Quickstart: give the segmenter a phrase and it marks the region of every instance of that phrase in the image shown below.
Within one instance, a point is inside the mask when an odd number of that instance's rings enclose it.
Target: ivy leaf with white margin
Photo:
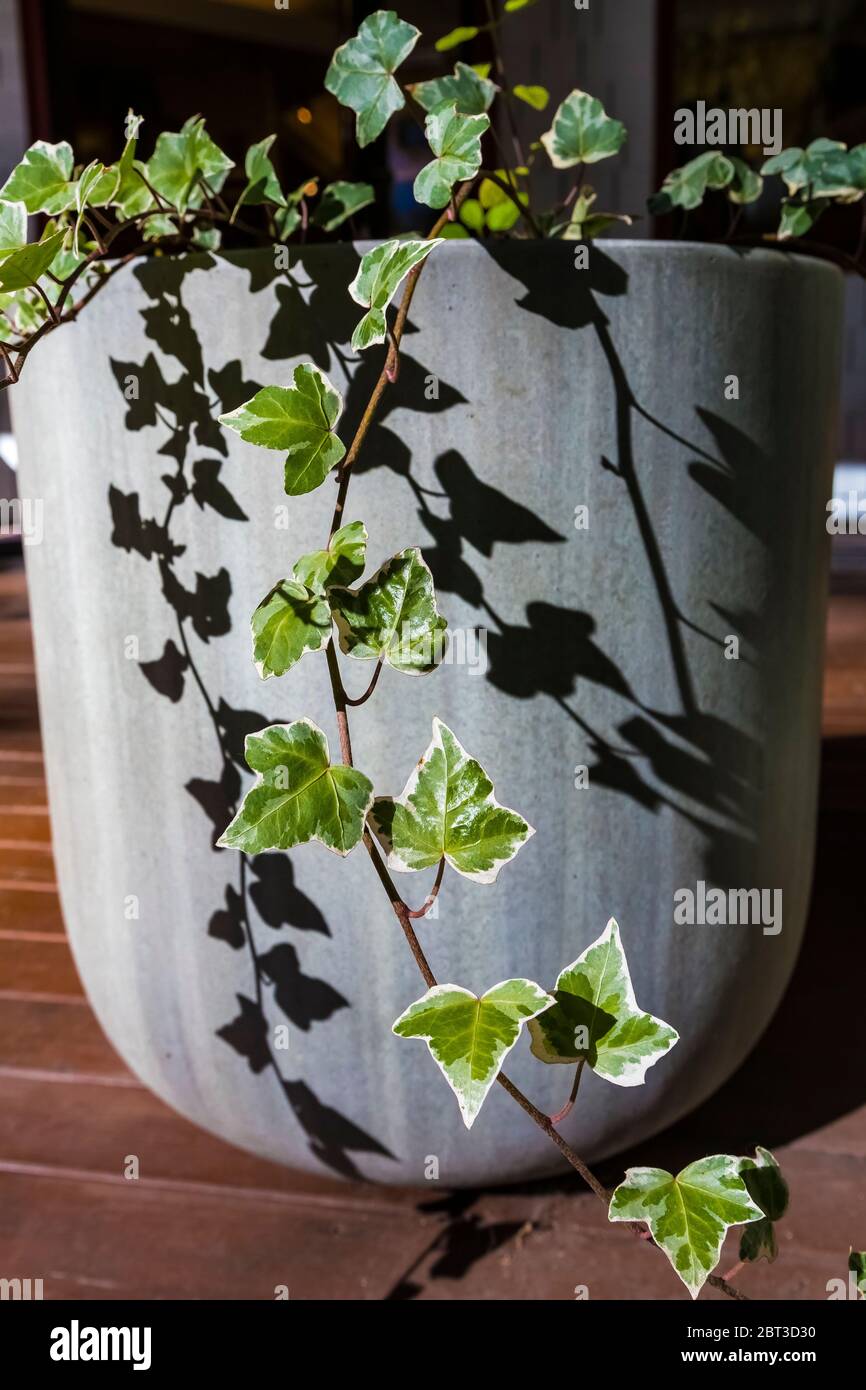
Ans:
[[[553,1007],[530,1024],[532,1054],[545,1063],[573,1065],[583,1059],[599,1075],[619,1086],[643,1085],[647,1070],[674,1046],[679,1036],[671,1026],[638,1008],[616,921],[611,918],[601,936],[560,973],[552,992],[555,1000]]]
[[[204,118],[195,115],[185,122],[180,132],[163,132],[158,136],[154,151],[146,166],[146,174],[149,182],[157,192],[182,214],[189,207],[199,207],[205,196],[200,185],[203,179],[211,192],[219,193],[234,162],[215,143],[206,132]]]
[[[425,111],[429,112],[446,102],[453,103],[458,111],[467,115],[478,115],[487,111],[491,105],[499,88],[496,84],[462,61],[457,61],[453,74],[413,84],[409,88],[414,98]]]
[[[709,150],[669,173],[664,179],[661,190],[649,198],[647,203],[648,209],[653,215],[664,215],[677,205],[687,211],[699,206],[708,190],[719,190],[731,184],[735,177],[735,166],[730,158]]]
[[[322,192],[321,198],[311,219],[312,223],[326,232],[332,232],[353,215],[376,200],[372,185],[361,182],[352,182],[339,180],[327,185]]]
[[[258,205],[269,203],[285,209],[287,203],[269,154],[276,137],[274,133],[250,146],[246,153],[244,166],[247,182],[232,212],[231,219],[232,223],[242,205]]]
[[[740,1173],[750,1196],[763,1212],[763,1219],[749,1224],[743,1231],[740,1240],[739,1259],[743,1262],[753,1262],[763,1258],[772,1263],[779,1253],[773,1224],[784,1216],[789,1200],[789,1189],[773,1153],[757,1145],[755,1159],[743,1158],[740,1162]]]
[[[121,175],[119,167],[106,168],[100,161],[94,161],[81,171],[75,187],[75,206],[77,213],[73,238],[76,249],[80,250],[79,240],[81,228],[88,206],[102,207],[111,202],[118,190]]]
[[[568,168],[579,163],[593,163],[617,154],[626,138],[626,128],[621,122],[608,116],[601,101],[580,90],[575,88],[556,110],[551,128],[541,136],[541,141],[554,167],[560,169]]]
[[[764,181],[761,175],[750,167],[741,157],[731,155],[727,157],[732,165],[734,172],[732,180],[727,186],[727,197],[733,203],[741,206],[757,201],[763,190]]]
[[[363,256],[357,274],[348,289],[352,299],[368,311],[355,328],[351,342],[352,349],[362,351],[371,346],[386,341],[387,327],[385,312],[402,280],[414,267],[420,263],[441,240],[437,238],[430,240],[406,240],[394,239],[381,243]]]
[[[269,386],[259,390],[253,398],[232,411],[218,417],[220,423],[236,432],[247,442],[267,448],[286,451],[285,472],[285,491],[290,496],[302,495],[315,489],[345,454],[345,446],[334,432],[342,407],[342,397],[322,372],[311,363],[302,363],[294,369],[292,387]]]
[[[624,1180],[614,1191],[608,1213],[610,1221],[643,1221],[694,1299],[717,1264],[728,1227],[761,1219],[763,1213],[750,1197],[739,1171],[741,1159],[728,1155],[714,1155],[691,1163],[675,1176],[660,1168],[640,1167],[628,1169]]]
[[[331,765],[327,737],[311,720],[302,719],[287,725],[274,725],[245,737],[245,758],[251,769],[259,774],[259,781],[247,794],[237,814],[218,841],[219,845],[254,854],[270,849],[288,849],[315,839],[343,857],[351,851],[362,838],[365,820],[373,799],[373,786],[367,777],[351,766]]]
[[[315,652],[323,648],[331,634],[331,611],[324,596],[293,580],[285,579],[275,586],[255,610],[251,619],[254,661],[261,679],[284,675],[307,651]]]
[[[21,161],[11,173],[0,191],[0,201],[23,202],[29,215],[43,212],[49,215],[57,215],[73,206],[75,199],[75,185],[72,180],[73,168],[73,151],[68,142],[52,144],[39,140],[29,147]]]
[[[362,574],[366,563],[366,544],[368,537],[364,522],[356,521],[346,525],[335,532],[326,550],[309,553],[300,557],[293,567],[293,575],[299,583],[320,594],[324,594],[331,585],[349,585]]]
[[[477,761],[469,756],[452,732],[437,718],[433,718],[433,738],[398,798],[377,798],[371,816],[371,825],[387,853],[389,867],[398,872],[421,870],[438,864],[443,857],[461,875],[480,883],[493,883],[501,869],[536,831],[520,815],[496,802],[493,792],[493,785]]]
[[[416,27],[400,19],[394,10],[379,10],[362,21],[356,36],[348,40],[335,51],[325,78],[325,87],[339,102],[356,112],[356,136],[362,149],[379,136],[392,115],[405,105],[404,95],[392,75],[413,49],[420,33]]]
[[[413,192],[417,201],[435,209],[443,208],[448,204],[455,183],[474,177],[481,164],[481,136],[491,127],[487,114],[465,115],[458,111],[455,103],[451,102],[430,111],[425,120],[426,138],[436,158],[422,168],[416,177],[413,186]]]
[[[505,981],[493,987],[480,997],[461,987],[451,984],[437,985],[407,1008],[392,1026],[392,1031],[400,1037],[418,1037],[427,1042],[431,1055],[455,1094],[466,1128],[471,1127],[508,1054],[517,1042],[523,1021],[533,1018],[548,1005],[551,996],[529,979],[518,978]]]
[[[437,608],[432,575],[418,548],[409,548],[390,558],[372,577],[356,590],[339,587],[329,588],[329,597],[339,636],[341,650],[348,656],[363,660],[382,660],[398,671],[411,675],[427,675],[440,664],[445,652],[447,622]]]
[[[0,263],[27,244],[27,210],[22,202],[0,203]]]

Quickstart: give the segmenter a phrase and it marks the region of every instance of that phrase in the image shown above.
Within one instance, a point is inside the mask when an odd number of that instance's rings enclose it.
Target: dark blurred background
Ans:
[[[406,112],[392,121],[386,135],[362,152],[354,145],[352,115],[324,92],[323,79],[332,52],[377,5],[350,0],[0,0],[0,181],[34,138],[71,141],[78,161],[116,158],[128,107],[145,116],[142,145],[146,157],[159,130],[176,129],[194,111],[204,114],[214,138],[238,161],[233,182],[240,186],[243,150],[256,139],[276,131],[275,161],[285,184],[293,187],[311,174],[369,180],[377,187],[377,205],[361,214],[355,230],[376,237],[430,221],[412,200],[411,183],[424,158],[423,136]],[[642,215],[646,199],[670,168],[695,153],[673,143],[674,111],[702,100],[709,106],[783,108],[785,146],[825,135],[854,144],[866,141],[866,0],[589,0],[588,10],[577,10],[571,0],[538,0],[508,17],[501,31],[510,81],[549,87],[552,102],[545,113],[518,107],[528,141],[548,128],[555,104],[575,85],[591,91],[629,130],[622,156],[592,170],[600,205]],[[844,398],[837,453],[848,467],[837,483],[837,494],[859,486],[866,495],[866,297],[862,282],[849,277]],[[434,41],[457,25],[485,25],[488,0],[398,0],[397,11],[421,29],[423,38],[400,73],[411,81],[450,70],[456,57],[475,64],[492,58],[488,34],[440,55]],[[861,208],[831,210],[820,223],[820,241],[849,252],[857,242]],[[740,229],[758,236],[775,226],[777,196],[768,189],[762,201],[746,209]],[[680,230],[670,220],[643,217],[628,235],[669,236]],[[719,212],[709,209],[689,218],[688,236],[714,235]],[[547,168],[536,175],[538,193],[555,195],[565,176]],[[0,413],[0,456],[15,461],[6,415]]]

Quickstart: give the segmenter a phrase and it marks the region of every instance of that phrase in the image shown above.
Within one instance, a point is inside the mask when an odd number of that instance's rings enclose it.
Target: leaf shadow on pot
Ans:
[[[143,516],[141,495],[153,496],[154,478],[129,495],[110,485],[111,541],[118,548],[156,566],[170,635],[159,634],[163,652],[137,663],[154,692],[177,706],[187,694],[198,698],[212,727],[218,774],[189,778],[185,789],[208,817],[215,841],[236,811],[246,770],[244,737],[270,722],[259,711],[233,708],[223,696],[208,689],[196,658],[195,638],[204,645],[231,632],[231,575],[224,565],[211,575],[195,572],[193,588],[176,568],[185,551],[172,530],[184,505],[213,511],[228,525],[247,521],[223,473],[228,450],[216,414],[233,409],[257,391],[258,383],[245,379],[240,361],[230,361],[218,369],[208,369],[183,294],[184,276],[215,264],[208,256],[148,262],[134,272],[150,302],[142,312],[147,334],[161,354],[182,368],[177,381],[168,380],[153,352],[140,363],[112,360],[111,367],[126,404],[126,428],[135,431],[159,426],[166,434],[156,456],[172,461],[173,468],[158,476],[166,494],[161,516]],[[246,1062],[253,1077],[270,1074],[318,1162],[347,1178],[362,1178],[351,1154],[368,1154],[394,1159],[386,1146],[336,1109],[322,1102],[304,1079],[284,1076],[268,1016],[271,1007],[302,1033],[323,1025],[351,1003],[325,980],[306,973],[297,947],[283,940],[261,953],[253,926],[255,915],[271,931],[293,930],[329,938],[332,933],[318,906],[295,884],[293,864],[287,855],[232,856],[237,881],[225,885],[223,901],[202,925],[212,939],[245,956],[244,976],[252,976],[253,992],[236,991],[236,1017],[216,1030],[216,1036]]]

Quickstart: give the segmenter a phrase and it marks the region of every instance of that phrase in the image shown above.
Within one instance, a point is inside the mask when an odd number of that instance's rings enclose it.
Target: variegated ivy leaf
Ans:
[[[331,585],[349,585],[363,573],[366,561],[367,532],[363,522],[355,521],[346,525],[335,532],[326,550],[309,553],[301,557],[293,566],[293,574],[297,581],[317,593],[324,594]]]
[[[233,221],[241,205],[257,205],[269,203],[285,209],[287,203],[269,154],[276,137],[273,133],[249,147],[245,157],[245,171],[247,183],[236,204],[232,214]]]
[[[467,115],[477,115],[486,112],[491,105],[499,88],[496,84],[462,61],[457,61],[453,74],[414,84],[409,88],[414,98],[427,113],[444,103],[453,103],[458,111]]]
[[[462,875],[479,883],[493,883],[502,867],[535,832],[522,816],[496,802],[491,782],[477,761],[469,756],[452,732],[437,718],[433,720],[433,739],[412,773],[401,795],[395,798],[378,798],[371,817],[372,826],[387,853],[389,867],[401,873],[436,866],[443,858]]]
[[[862,147],[849,153],[845,143],[825,138],[820,138],[811,142],[807,148],[792,147],[765,161],[760,172],[765,175],[780,174],[791,195],[802,191],[805,199],[830,198],[843,202],[857,201],[863,196],[862,159],[859,152]]]
[[[481,136],[489,129],[490,123],[488,115],[463,115],[451,101],[429,112],[425,121],[425,131],[428,142],[436,158],[422,168],[416,177],[413,186],[413,192],[417,201],[436,209],[446,207],[456,183],[474,177],[481,164]]]
[[[776,234],[779,241],[806,235],[830,205],[832,200],[828,199],[816,199],[801,202],[795,199],[783,199],[780,222]]]
[[[72,181],[73,169],[73,150],[67,142],[52,144],[39,140],[29,147],[22,160],[12,172],[0,191],[0,201],[23,202],[29,215],[41,212],[51,215],[56,215],[72,207],[75,199],[75,187]]]
[[[554,167],[562,169],[571,167],[579,163],[593,163],[616,154],[626,139],[626,128],[621,122],[608,116],[601,101],[576,88],[561,104],[555,114],[551,128],[540,139]]]
[[[733,178],[727,186],[727,198],[736,205],[745,205],[756,201],[761,196],[764,181],[761,175],[755,171],[741,158],[731,155],[729,158],[734,170]]]
[[[115,207],[121,218],[126,219],[136,217],[156,206],[155,200],[142,175],[146,175],[146,167],[136,156],[138,134],[143,118],[136,116],[130,109],[126,119],[126,142],[118,164],[119,182],[114,198]]]
[[[255,664],[261,679],[284,675],[305,652],[322,650],[331,633],[331,612],[325,597],[300,583],[286,579],[275,586],[253,613],[251,621]]]
[[[761,1219],[762,1212],[749,1195],[739,1171],[740,1159],[727,1155],[716,1155],[693,1162],[675,1176],[662,1169],[644,1167],[628,1168],[624,1181],[614,1190],[609,1209],[609,1221],[644,1222],[694,1299],[716,1266],[728,1227]]]
[[[727,187],[734,179],[734,166],[729,157],[709,150],[669,173],[664,180],[661,190],[648,200],[648,210],[655,215],[664,215],[677,205],[688,211],[699,206],[708,190],[717,190]]]
[[[778,1253],[774,1223],[781,1219],[787,1209],[789,1198],[789,1189],[774,1155],[766,1149],[757,1146],[755,1159],[745,1158],[740,1160],[740,1173],[750,1196],[763,1212],[763,1219],[746,1225],[741,1235],[739,1257],[742,1262],[753,1262],[763,1258],[773,1263]]]
[[[362,837],[366,816],[372,803],[373,789],[370,780],[352,766],[331,765],[327,738],[311,720],[302,719],[287,725],[274,725],[246,737],[245,754],[249,767],[260,775],[258,782],[247,794],[240,809],[217,843],[253,855],[269,849],[288,849],[315,839],[343,857],[352,850]]]
[[[406,104],[402,92],[393,74],[413,49],[420,33],[416,27],[401,20],[393,10],[379,10],[363,21],[356,35],[337,49],[326,74],[325,87],[339,102],[356,112],[356,134],[359,145],[363,148],[379,136],[392,115]]]
[[[178,133],[164,132],[159,135],[154,151],[146,166],[147,180],[164,199],[181,213],[189,207],[200,207],[204,196],[203,181],[208,191],[216,193],[220,191],[234,162],[217,146],[206,132],[204,118],[196,116],[190,118]]]
[[[36,284],[40,277],[48,270],[61,248],[66,233],[62,231],[50,232],[42,241],[25,246],[7,256],[0,264],[0,290],[9,291],[21,290]]]
[[[294,369],[292,387],[269,386],[262,389],[249,401],[232,411],[218,417],[221,424],[235,431],[247,442],[271,449],[286,451],[285,472],[285,492],[291,496],[302,495],[318,487],[330,471],[344,456],[346,448],[334,432],[342,407],[342,398],[324,374],[311,363],[302,363]]]
[[[522,1024],[547,1006],[551,997],[532,981],[520,978],[503,981],[479,997],[464,988],[451,984],[437,985],[407,1008],[393,1024],[393,1032],[402,1037],[417,1037],[426,1041],[431,1054],[455,1095],[466,1127],[471,1127],[508,1054],[517,1042]]]
[[[418,548],[408,548],[386,561],[374,576],[356,590],[338,587],[329,588],[329,596],[338,631],[341,651],[357,659],[383,661],[402,673],[413,675],[429,674],[441,661],[445,653],[447,621],[438,611],[431,573]]]
[[[94,161],[82,170],[75,187],[75,206],[77,213],[74,234],[74,243],[78,248],[81,226],[88,206],[99,207],[106,206],[113,198],[117,192],[120,180],[120,171],[118,167],[107,168],[100,161]]]
[[[326,232],[333,232],[349,218],[375,201],[373,185],[361,182],[335,181],[325,187],[311,220],[317,226]]]
[[[616,921],[611,918],[601,936],[559,975],[553,991],[555,1005],[530,1024],[532,1054],[546,1063],[574,1065],[582,1059],[603,1078],[623,1087],[643,1084],[647,1070],[675,1045],[679,1035],[669,1025],[638,1008]]]
[[[0,261],[4,260],[27,244],[27,210],[22,202],[0,203]]]
[[[384,342],[387,332],[386,310],[402,280],[440,242],[439,238],[431,240],[406,240],[394,239],[381,243],[363,256],[357,273],[348,290],[354,301],[368,310],[355,329],[352,338],[353,350],[361,351],[375,344]]]

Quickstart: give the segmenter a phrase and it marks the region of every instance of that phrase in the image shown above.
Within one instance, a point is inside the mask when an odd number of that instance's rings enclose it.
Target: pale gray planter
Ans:
[[[618,1089],[587,1075],[578,1111],[562,1128],[596,1158],[659,1130],[708,1096],[747,1055],[776,1007],[797,955],[811,882],[828,546],[825,523],[836,415],[842,276],[829,265],[780,253],[619,241],[576,270],[570,245],[507,244],[495,258],[475,244],[451,243],[435,251],[419,283],[401,373],[351,489],[347,518],[367,521],[372,566],[409,543],[426,550],[452,627],[487,629],[488,676],[453,663],[425,681],[385,672],[375,699],[352,717],[356,759],[384,793],[400,790],[439,713],[492,774],[500,800],[526,813],[538,832],[491,889],[448,877],[438,918],[419,928],[438,978],[480,990],[517,973],[546,984],[617,916],[641,1004],[678,1028],[683,1040],[638,1089]],[[304,250],[290,275],[275,275],[266,252],[227,262],[161,260],[120,275],[78,321],[39,346],[13,395],[23,494],[44,499],[45,542],[27,551],[54,844],[65,919],[86,990],[112,1042],[147,1085],[191,1119],[237,1144],[291,1165],[419,1184],[434,1154],[443,1185],[516,1180],[556,1169],[554,1149],[497,1087],[470,1134],[423,1044],[393,1038],[390,1023],[424,988],[364,852],[342,862],[317,845],[249,865],[210,844],[241,781],[234,763],[245,729],[309,714],[336,740],[324,658],[310,655],[283,681],[260,682],[251,663],[248,614],[299,554],[324,544],[334,487],[288,503],[289,531],[280,528],[282,461],[222,432],[211,419],[253,392],[251,383],[287,382],[292,363],[312,357],[342,389],[355,366],[345,346],[358,312],[345,293],[358,253],[348,246]],[[674,925],[673,893],[698,883],[783,890],[784,927]],[[522,1039],[507,1071],[545,1109],[563,1103],[570,1073],[536,1063]],[[170,514],[171,558],[162,524],[178,456],[197,489]],[[348,396],[355,420],[380,360],[371,352]],[[369,667],[344,662],[353,693],[366,683]],[[422,876],[399,879],[414,903],[428,891]],[[181,625],[199,677],[180,669]],[[274,1049],[277,1025],[288,1024],[288,1051]],[[725,659],[727,636],[740,636],[739,660]],[[739,399],[725,399],[725,378],[739,377]],[[587,507],[589,529],[575,529],[575,508]]]

